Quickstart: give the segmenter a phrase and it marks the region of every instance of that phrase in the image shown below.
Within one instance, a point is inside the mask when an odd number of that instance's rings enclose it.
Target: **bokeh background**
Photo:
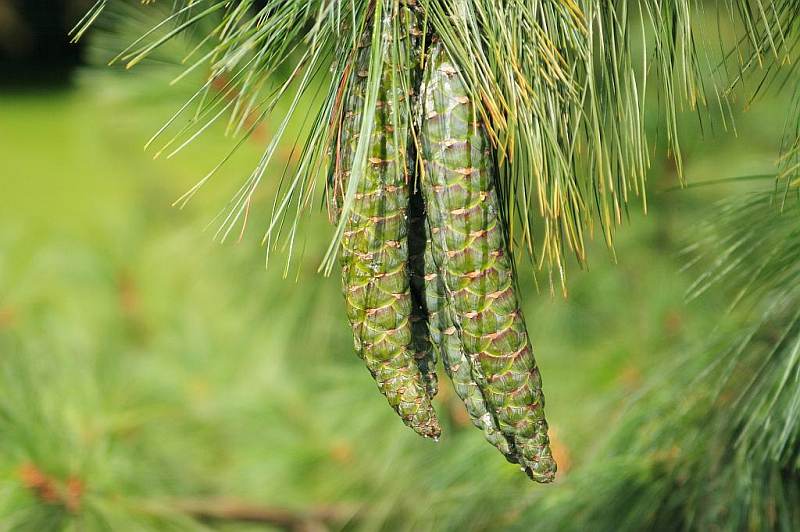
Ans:
[[[659,141],[659,111],[654,105],[649,126],[655,143],[646,216],[636,200],[620,233],[615,260],[600,241],[593,246],[588,270],[570,266],[567,298],[550,289],[546,271],[535,280],[521,267],[524,310],[543,376],[560,479],[552,486],[536,486],[485,443],[446,384],[435,402],[446,432],[439,443],[421,440],[400,424],[353,352],[338,281],[317,273],[331,231],[322,205],[309,214],[301,258],[285,269],[279,252],[267,267],[261,240],[282,166],[293,164],[291,146],[284,146],[279,166],[260,191],[245,232],[220,245],[207,227],[250,170],[271,134],[266,121],[226,167],[184,210],[170,204],[217,164],[232,146],[221,128],[212,128],[176,158],[155,160],[142,146],[193,90],[193,79],[169,87],[181,65],[154,61],[128,72],[102,66],[125,39],[97,29],[78,45],[69,44],[66,33],[88,6],[87,1],[0,0],[0,530],[187,530],[340,529],[475,530],[546,527],[542,517],[570,496],[570,480],[606,458],[606,445],[632,403],[676,363],[725,326],[727,299],[711,291],[689,302],[685,296],[698,274],[684,268],[692,258],[684,252],[715,201],[748,182],[678,190],[674,166]],[[769,95],[753,110],[736,107],[737,132],[701,127],[689,109],[680,117],[689,182],[774,172],[788,102]],[[570,523],[550,521],[551,529],[569,529]]]

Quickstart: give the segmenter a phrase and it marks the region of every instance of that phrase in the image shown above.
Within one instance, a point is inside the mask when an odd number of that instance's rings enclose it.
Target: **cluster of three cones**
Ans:
[[[437,39],[430,39],[422,60],[423,36],[416,29],[417,11],[405,4],[383,20],[384,56],[367,163],[360,175],[347,216],[341,254],[343,288],[356,348],[383,393],[406,425],[425,437],[437,439],[441,431],[431,400],[437,391],[436,362],[440,358],[473,422],[509,461],[520,464],[530,477],[540,482],[553,481],[556,467],[549,446],[540,377],[517,300],[495,189],[496,170],[492,148],[456,67]],[[341,210],[355,160],[362,118],[366,112],[370,48],[362,46],[351,69],[343,102],[331,191],[334,204]],[[406,29],[400,34],[411,53],[399,61],[391,46],[397,27]]]

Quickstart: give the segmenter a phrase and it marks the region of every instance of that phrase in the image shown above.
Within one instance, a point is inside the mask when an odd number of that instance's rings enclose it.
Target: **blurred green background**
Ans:
[[[0,530],[333,529],[482,530],[509,527],[531,528],[572,477],[595,459],[627,404],[672,363],[722,325],[725,301],[711,294],[687,304],[684,296],[695,275],[681,271],[689,259],[681,253],[712,202],[735,185],[674,191],[677,179],[663,148],[655,149],[646,217],[637,201],[620,231],[616,263],[600,241],[592,249],[588,270],[570,266],[567,298],[550,294],[546,273],[539,278],[540,291],[526,274],[521,281],[525,315],[543,375],[560,478],[553,486],[535,486],[484,442],[446,384],[435,402],[446,432],[439,443],[419,439],[397,419],[354,354],[336,273],[329,279],[317,273],[331,231],[322,206],[310,213],[302,254],[285,276],[280,253],[266,269],[261,241],[279,174],[292,156],[290,146],[261,190],[242,237],[220,245],[205,228],[252,168],[271,131],[266,122],[223,171],[182,211],[170,204],[213,167],[233,144],[215,127],[175,158],[154,160],[142,145],[185,99],[193,84],[166,86],[178,67],[146,65],[131,72],[113,72],[81,61],[88,49],[65,48],[63,32],[77,12],[72,8],[60,24],[26,25],[33,41],[45,34],[55,42],[50,52],[4,52],[0,112]],[[689,181],[773,172],[787,102],[775,98],[737,116],[738,138],[729,132],[701,132],[691,111],[682,118]],[[654,106],[649,125],[656,140],[660,120]],[[100,45],[91,53],[100,57],[107,51]]]

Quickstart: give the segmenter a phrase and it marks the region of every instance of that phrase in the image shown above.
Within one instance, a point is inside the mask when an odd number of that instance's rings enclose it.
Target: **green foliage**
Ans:
[[[691,351],[663,371],[624,416],[598,460],[575,477],[544,517],[544,529],[563,529],[563,523],[570,523],[569,529],[680,530],[793,530],[800,527],[800,513],[795,502],[800,494],[800,448],[798,410],[800,403],[800,272],[799,204],[794,197],[783,209],[777,208],[773,193],[754,192],[724,200],[712,216],[699,241],[705,272],[691,290],[722,283],[733,302],[750,308],[720,323],[712,341]]]

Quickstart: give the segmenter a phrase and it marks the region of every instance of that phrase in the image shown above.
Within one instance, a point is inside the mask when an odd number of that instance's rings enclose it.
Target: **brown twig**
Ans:
[[[331,525],[340,525],[352,518],[355,513],[355,508],[343,506],[323,506],[304,511],[297,511],[284,508],[254,505],[249,503],[232,499],[224,498],[222,499],[184,499],[169,501],[168,506],[202,521],[233,521],[268,524],[282,529],[299,532],[312,532],[330,530]]]
[[[306,510],[293,510],[279,507],[261,506],[230,498],[221,498],[197,499],[174,499],[153,504],[145,504],[145,508],[169,509],[203,521],[232,521],[268,524],[274,527],[294,532],[321,532],[342,525],[353,518],[357,511],[355,506],[321,506]],[[71,513],[79,513],[85,488],[84,482],[72,475],[65,480],[59,479],[45,472],[35,464],[26,461],[18,468],[18,477],[22,484],[44,503],[61,505]]]

